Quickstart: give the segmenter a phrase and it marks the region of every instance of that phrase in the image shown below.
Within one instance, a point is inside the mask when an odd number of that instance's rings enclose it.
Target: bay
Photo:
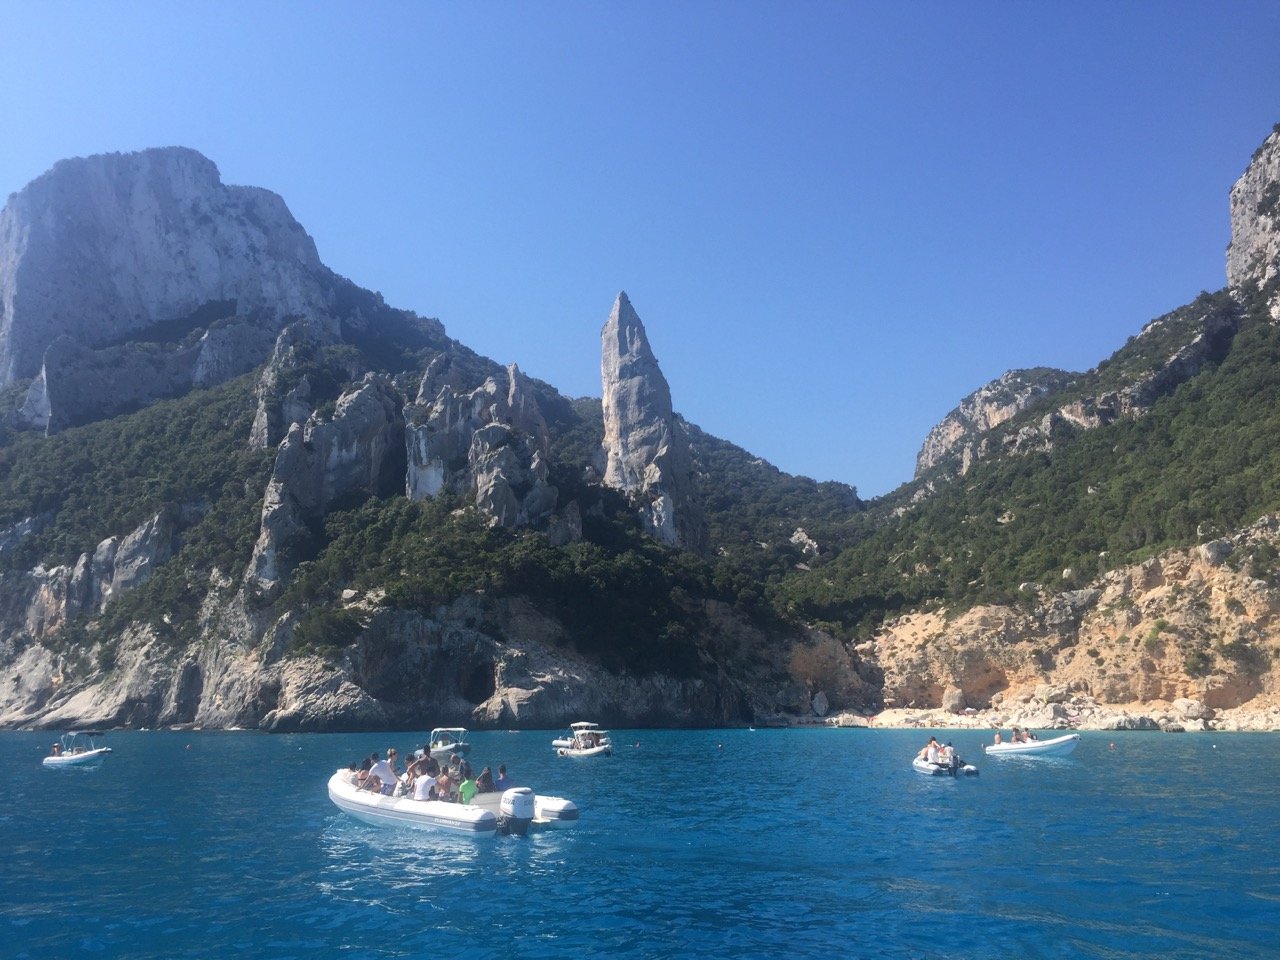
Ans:
[[[804,728],[783,730],[615,731],[615,756],[585,760],[555,757],[549,731],[474,733],[473,765],[507,764],[516,781],[575,800],[583,814],[576,827],[521,837],[473,837],[371,827],[341,814],[326,797],[325,782],[335,768],[394,745],[404,755],[425,733],[271,736],[245,732],[117,732],[106,737],[114,752],[99,768],[51,770],[41,766],[51,733],[0,734],[0,759],[11,772],[0,810],[0,955],[13,958],[382,957],[930,957],[1271,958],[1280,942],[1280,738],[1273,734],[1088,733],[1069,758],[986,758],[979,731],[942,731],[981,772],[977,778],[924,778],[908,760],[931,732]]]

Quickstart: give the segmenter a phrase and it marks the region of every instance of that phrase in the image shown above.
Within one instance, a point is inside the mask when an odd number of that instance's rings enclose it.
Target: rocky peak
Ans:
[[[1249,166],[1230,191],[1231,240],[1227,250],[1227,282],[1233,290],[1256,290],[1267,296],[1272,317],[1280,322],[1280,124],[1256,151]]]
[[[603,457],[605,484],[627,493],[636,501],[642,522],[651,535],[662,542],[702,553],[709,547],[705,516],[695,496],[693,460],[688,437],[681,421],[673,413],[670,390],[651,349],[640,318],[624,292],[619,294],[602,332],[602,401],[604,428]]]
[[[455,388],[458,373],[447,360],[432,363],[422,378],[418,403],[407,411],[406,437],[407,459],[406,494],[415,499],[435,496],[446,488],[473,495],[477,507],[503,526],[537,525],[548,518],[557,505],[557,489],[548,482],[549,431],[527,380],[514,363],[507,368],[506,385],[493,376],[471,391]],[[423,402],[435,390],[434,400]]]
[[[402,401],[386,378],[368,373],[361,384],[339,397],[331,420],[312,415],[305,425],[294,423],[281,443],[264,498],[259,538],[245,577],[246,583],[264,595],[271,595],[287,577],[297,559],[309,544],[311,526],[323,517],[333,503],[354,494],[385,495],[397,484],[404,466]]]
[[[929,433],[917,457],[916,478],[948,458],[959,456],[965,464],[973,460],[973,451],[982,436],[1022,411],[1039,398],[1062,389],[1070,383],[1074,375],[1065,371],[1047,368],[1031,370],[1011,370],[970,394],[938,424]]]
[[[157,323],[187,317],[211,303],[228,303],[233,315],[321,314],[326,310],[325,272],[313,243],[278,195],[259,188],[224,185],[214,164],[193,149],[163,148],[124,154],[108,154],[62,161],[10,198],[0,215],[0,385],[38,374],[48,345],[64,334],[87,348],[117,344]]]

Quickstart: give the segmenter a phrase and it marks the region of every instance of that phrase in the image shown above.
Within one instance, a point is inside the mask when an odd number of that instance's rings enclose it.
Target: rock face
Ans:
[[[1240,312],[1228,297],[1203,297],[1187,307],[1150,322],[1112,358],[1116,366],[1130,368],[1119,385],[1103,365],[1082,376],[1055,371],[1035,371],[1035,378],[1022,371],[1011,372],[973,393],[931,432],[917,460],[917,475],[940,464],[948,464],[962,477],[979,461],[990,457],[1051,450],[1058,440],[1123,419],[1143,416],[1156,402],[1224,356],[1239,328]],[[1042,396],[1050,409],[1034,419],[1017,415]],[[1057,396],[1070,388],[1075,399]]]
[[[557,507],[557,489],[548,482],[549,432],[526,379],[514,364],[508,367],[505,385],[490,377],[475,390],[463,391],[451,385],[446,362],[434,365],[423,377],[417,404],[406,410],[406,436],[407,458],[406,493],[412,500],[435,496],[447,488],[473,496],[476,506],[501,526],[541,525]]]
[[[603,468],[604,483],[630,495],[637,504],[642,523],[652,536],[667,544],[703,554],[708,550],[708,535],[705,517],[695,495],[693,458],[685,429],[673,412],[669,387],[650,348],[644,327],[624,292],[619,294],[602,332],[602,402],[604,423]]]
[[[92,553],[83,553],[74,564],[46,568],[41,565],[28,572],[11,572],[0,578],[0,594],[4,599],[0,612],[0,635],[26,642],[37,641],[56,633],[65,623],[82,615],[99,613],[113,600],[150,578],[155,569],[174,554],[181,525],[177,516],[161,512],[126,535],[104,539]]]
[[[958,701],[950,689],[959,690],[966,705],[982,710],[1017,700],[1055,701],[1042,686],[1081,694],[1106,704],[1195,702],[1210,710],[1249,709],[1250,704],[1280,704],[1280,636],[1273,625],[1280,608],[1280,591],[1266,566],[1280,543],[1280,519],[1267,517],[1235,534],[1188,550],[1172,551],[1141,564],[1106,573],[1086,589],[1056,594],[1039,593],[1030,607],[985,606],[950,617],[945,611],[911,614],[886,623],[874,636],[874,654],[883,671],[885,704],[935,709]]]
[[[260,534],[246,574],[246,582],[268,597],[277,589],[310,539],[310,525],[321,519],[331,504],[354,493],[369,495],[387,494],[397,487],[404,470],[402,402],[385,378],[370,373],[359,387],[339,398],[331,421],[311,418],[305,426],[294,424],[280,446],[264,499]]]
[[[324,271],[313,242],[276,194],[261,189],[223,185],[213,162],[184,147],[65,160],[13,196],[0,214],[0,385],[39,374],[46,349],[63,334],[89,348],[120,343],[155,323],[186,317],[211,302],[230,302],[235,316],[265,309],[273,316],[322,313],[325,308]]]
[[[1006,373],[968,396],[936,426],[931,430],[918,455],[915,474],[917,478],[946,459],[961,457],[961,473],[967,472],[968,466],[976,457],[977,446],[982,436],[1013,417],[1039,398],[1058,391],[1070,384],[1075,375],[1065,371],[1042,368],[1035,370],[1014,370]]]
[[[1266,295],[1272,318],[1280,321],[1280,187],[1280,126],[1259,147],[1245,172],[1230,190],[1231,240],[1227,252],[1227,274],[1229,285],[1234,289],[1259,291]]]

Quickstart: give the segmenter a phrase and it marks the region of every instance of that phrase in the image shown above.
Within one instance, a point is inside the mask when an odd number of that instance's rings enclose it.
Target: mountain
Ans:
[[[319,264],[309,239],[274,193],[223,185],[212,162],[180,148],[64,162],[12,198],[0,217],[0,342],[11,409],[0,432],[0,659],[12,677],[0,690],[0,726],[229,724],[275,730],[414,728],[441,723],[545,728],[585,714],[606,723],[714,725],[897,706],[1121,723],[1120,705],[1133,701],[1161,722],[1266,725],[1280,688],[1280,641],[1271,625],[1280,498],[1276,192],[1280,134],[1272,133],[1233,190],[1229,285],[1149,323],[1091,371],[1015,370],[967,398],[926,439],[913,483],[868,504],[849,486],[790,476],[680,417],[632,301],[620,293],[601,330],[601,399],[572,397],[452,341],[438,321],[397,309]]]

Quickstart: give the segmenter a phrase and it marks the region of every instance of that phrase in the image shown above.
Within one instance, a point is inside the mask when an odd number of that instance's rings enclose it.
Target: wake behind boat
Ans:
[[[1063,756],[1073,752],[1081,738],[1079,734],[1070,734],[1048,740],[1027,740],[997,743],[984,746],[985,754],[993,756]]]
[[[98,731],[85,731],[62,735],[59,742],[55,743],[51,754],[43,758],[43,766],[60,768],[65,767],[93,766],[101,763],[113,749],[107,746],[98,746],[96,739],[104,735]]]

